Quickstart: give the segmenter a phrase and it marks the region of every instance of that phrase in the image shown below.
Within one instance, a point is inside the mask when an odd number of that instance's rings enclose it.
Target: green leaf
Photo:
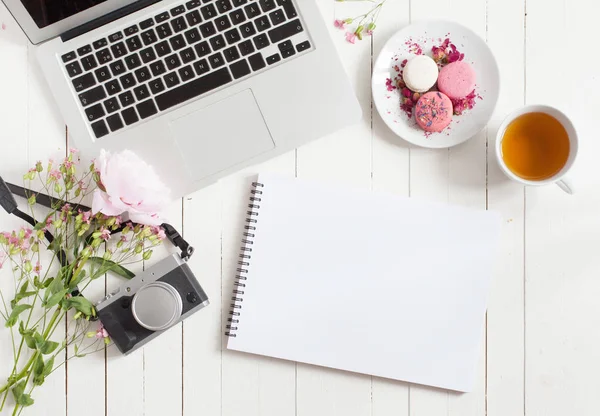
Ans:
[[[27,290],[29,285],[29,281],[25,281],[25,282],[22,286],[19,292],[19,294],[24,294]]]
[[[11,327],[15,325],[17,323],[19,315],[26,310],[30,309],[33,307],[31,305],[25,304],[19,304],[21,305],[16,305],[9,316],[5,324],[6,327]]]
[[[31,349],[36,349],[36,343],[32,335],[25,335],[25,341],[27,346]]]
[[[54,350],[55,351],[59,344],[56,342],[52,342],[54,341],[47,340],[41,345],[39,349],[42,354],[45,355],[51,354]]]
[[[45,342],[42,336],[36,331],[33,336],[35,343],[37,349],[41,349],[40,348],[43,344]]]
[[[24,323],[22,320],[19,325],[19,331],[20,335],[24,336],[33,334],[35,332],[35,328],[25,329]]]
[[[78,296],[63,300],[63,304],[67,310],[74,308],[78,311],[82,312],[85,316],[95,316],[96,314],[95,310],[91,302],[82,296]]]
[[[22,379],[22,381],[18,383],[12,388],[12,392],[16,402],[18,402],[19,398],[23,395],[26,385],[26,381]]]
[[[45,304],[45,307],[48,309],[53,307],[57,305],[65,296],[68,293],[69,289],[65,289],[55,294],[54,294],[49,298]]]
[[[74,280],[70,282],[69,287],[71,290],[77,287],[77,286],[86,276],[86,271],[84,268],[83,271],[82,269]]]
[[[45,377],[43,374],[44,370],[44,361],[41,354],[39,355],[38,355],[34,363],[33,368],[33,372],[34,376],[33,380],[33,384],[37,386],[42,385],[44,381]]]
[[[116,274],[129,280],[136,276],[130,271],[122,266],[110,260],[105,260],[99,257],[90,257],[89,260],[93,263],[99,265],[104,273],[110,271]]]
[[[34,401],[29,394],[27,394],[23,393],[17,400],[17,403],[20,405],[24,407],[26,407],[30,406],[34,404]]]
[[[46,225],[44,221],[44,223],[40,222],[37,222],[35,226],[34,225],[34,230],[38,231],[43,229]]]
[[[52,295],[64,289],[64,284],[62,278],[62,273],[58,272],[60,273],[54,278],[48,289]]]
[[[46,362],[44,366],[43,374],[45,378],[46,377],[52,372],[54,365],[55,356],[51,356]]]

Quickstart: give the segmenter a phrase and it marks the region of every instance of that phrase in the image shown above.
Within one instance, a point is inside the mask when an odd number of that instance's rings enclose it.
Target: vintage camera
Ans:
[[[120,351],[126,355],[139,348],[171,327],[185,319],[209,304],[208,297],[198,282],[188,265],[180,256],[173,254],[135,277],[99,302],[96,306],[98,316],[105,328]]]

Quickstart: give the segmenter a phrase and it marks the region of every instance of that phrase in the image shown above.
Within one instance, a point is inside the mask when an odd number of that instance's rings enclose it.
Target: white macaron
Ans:
[[[411,59],[406,65],[403,71],[403,79],[407,87],[412,91],[421,93],[429,90],[436,82],[438,78],[438,66],[432,58],[424,55],[420,55]]]

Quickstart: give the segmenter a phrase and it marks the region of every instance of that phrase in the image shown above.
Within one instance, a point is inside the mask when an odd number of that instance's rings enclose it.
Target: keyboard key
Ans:
[[[227,41],[230,45],[235,43],[242,39],[241,38],[241,37],[238,30],[235,28],[234,28],[226,32],[225,33],[225,37]]]
[[[105,112],[101,104],[97,104],[91,107],[90,107],[85,110],[87,118],[89,122],[92,122],[104,116]]]
[[[113,34],[109,36],[108,35],[108,40],[109,39],[111,43],[116,42],[122,39],[123,37],[123,36],[122,32],[117,32]]]
[[[246,40],[238,45],[240,51],[243,57],[244,56],[249,55],[255,51],[255,49],[251,40]]]
[[[167,88],[170,88],[180,83],[179,79],[176,73],[175,72],[171,72],[170,74],[164,76],[164,78]]]
[[[277,0],[277,2],[279,6],[283,6],[284,10],[286,13],[287,18],[290,19],[297,17],[297,13],[295,8],[292,2],[292,0]]]
[[[188,63],[192,61],[196,58],[195,54],[192,48],[191,47],[185,49],[180,52],[180,56],[182,61],[184,64]]]
[[[224,50],[223,53],[227,62],[232,62],[240,58],[240,54],[235,46],[229,48]]]
[[[217,51],[225,47],[226,45],[224,38],[220,35],[218,35],[210,39],[210,43],[213,50]]]
[[[242,23],[246,20],[246,17],[241,9],[240,10],[236,10],[230,13],[229,17],[234,25],[238,25]]]
[[[225,13],[233,9],[230,1],[228,0],[217,0],[216,4],[217,8],[217,10],[221,13]]]
[[[256,34],[256,31],[252,23],[253,22],[248,22],[240,27],[240,30],[244,38],[247,38]]]
[[[81,102],[82,106],[86,107],[99,101],[106,98],[106,93],[103,87],[100,85],[96,87],[79,94],[79,98]]]
[[[210,20],[215,17],[217,16],[217,12],[213,4],[208,4],[200,9],[205,20]]]
[[[212,90],[220,87],[232,81],[228,68],[223,68],[213,72],[170,90],[155,97],[158,108],[162,111],[182,103],[190,99],[194,98]]]
[[[170,70],[177,68],[181,66],[181,62],[179,58],[176,54],[174,54],[165,58],[165,61],[168,68]]]
[[[162,41],[155,45],[155,49],[158,56],[159,57],[165,56],[167,54],[171,53],[171,49],[167,41]]]
[[[244,7],[247,16],[251,19],[260,15],[261,13],[260,9],[259,8],[258,3],[254,2]]]
[[[261,16],[254,21],[257,29],[261,32],[270,28],[272,26],[271,25],[267,16]]]
[[[112,113],[120,109],[120,106],[116,97],[112,98],[107,99],[109,100],[104,101],[104,106],[108,114]]]
[[[118,60],[110,64],[111,71],[114,76],[117,76],[125,72],[126,70],[125,66],[122,60]]]
[[[200,26],[200,30],[203,36],[205,37],[209,37],[215,34],[216,30],[213,23],[212,22],[208,22]]]
[[[138,50],[142,48],[142,44],[140,40],[139,36],[136,35],[131,37],[126,40],[126,43],[130,52],[133,52]]]
[[[231,27],[231,23],[226,15],[222,16],[220,16],[216,19],[215,20],[215,24],[219,32],[229,29]]]
[[[233,0],[233,6],[235,7],[239,7],[247,3],[248,0]]]
[[[182,16],[171,21],[171,25],[175,33],[178,33],[188,28],[184,17]]]
[[[95,49],[99,49],[106,46],[108,44],[107,40],[103,38],[96,41],[92,44],[94,48]]]
[[[234,78],[238,79],[245,76],[250,74],[251,70],[248,64],[245,59],[231,65],[230,68]]]
[[[75,52],[71,51],[73,52],[69,52],[63,55],[62,54],[62,59],[64,63],[66,63],[75,59],[76,57]]]
[[[303,32],[303,28],[301,23],[299,19],[295,20],[279,26],[269,31],[269,36],[272,43],[277,43],[294,35]]]
[[[310,49],[311,46],[309,41],[304,41],[296,46],[296,48],[298,52],[302,52],[306,50]]]
[[[136,101],[135,100],[131,91],[126,91],[118,96],[122,107],[126,107],[134,103]]]
[[[112,56],[107,48],[106,48],[96,52],[96,56],[101,65],[109,62],[113,60]]]
[[[114,114],[106,118],[106,120],[108,125],[111,131],[113,132],[120,129],[124,127],[123,123],[119,115],[120,114]]]
[[[212,52],[208,43],[209,42],[204,41],[194,46],[198,56],[201,57],[205,56],[211,53]]]
[[[128,108],[121,112],[121,115],[126,125],[130,125],[139,121],[138,115],[137,114],[134,108]]]
[[[95,72],[96,77],[99,82],[103,82],[111,78],[111,75],[109,69],[108,71],[108,67],[104,66],[105,67],[98,68]],[[117,61],[120,62],[122,65],[122,61]],[[124,72],[124,67],[123,70]]]
[[[217,53],[212,55],[208,58],[208,60],[210,64],[213,69],[219,68],[225,64],[225,62],[221,53]]]
[[[104,121],[105,120],[100,120],[96,122],[91,124],[92,129],[97,139],[98,138],[103,137],[109,133],[108,129]]]
[[[138,101],[144,100],[144,99],[148,98],[150,94],[146,85],[142,85],[137,87],[133,90],[136,97]]]
[[[292,49],[287,49],[281,52],[281,56],[282,55],[284,59],[288,58],[296,54],[296,52],[294,48],[290,48]]]
[[[121,87],[118,81],[119,80],[114,79],[107,82],[105,85],[106,90],[108,94],[112,96],[113,95],[118,93],[122,91]]]
[[[189,65],[178,70],[178,72],[182,82],[186,82],[195,77],[194,72],[191,66]]]
[[[270,43],[266,34],[260,34],[253,39],[257,49],[259,50],[264,48],[270,45]]]
[[[289,49],[293,49],[294,48],[293,44],[291,40],[288,40],[283,42],[278,45],[279,50],[282,52]]]
[[[196,72],[199,76],[205,74],[205,73],[210,71],[210,68],[207,60],[205,59],[201,59],[201,60],[194,63],[193,65]]]
[[[90,73],[86,73],[86,74],[79,77],[73,79],[72,82],[76,92],[80,92],[90,87],[95,86],[96,82],[93,75]]]
[[[153,48],[152,50],[151,46],[150,48],[143,49],[140,53],[141,58],[144,64],[152,61],[156,59],[156,55]]]
[[[142,65],[141,61],[138,55],[137,54],[133,54],[128,56],[124,59],[127,66],[129,70],[132,70]]]
[[[155,18],[156,23],[159,23],[169,19],[170,17],[169,13],[165,11],[156,16],[155,16],[154,20]]]
[[[124,28],[124,32],[126,36],[130,36],[138,32],[139,29],[138,29],[137,25],[134,25],[129,27],[125,29]]]
[[[200,34],[196,28],[193,28],[185,32],[185,37],[188,43],[189,44],[193,44],[199,41],[201,38]]]
[[[201,3],[200,0],[193,0],[186,3],[186,7],[189,11],[190,10],[194,8],[199,7]]]
[[[150,89],[153,94],[157,94],[165,90],[165,86],[160,78],[158,78],[153,80],[149,83]]]
[[[172,35],[171,27],[168,23],[164,23],[162,24],[157,26],[156,29],[159,39],[163,39]]]
[[[111,45],[111,49],[115,57],[118,58],[127,54],[127,50],[124,43],[120,42],[113,45]]]
[[[147,19],[139,23],[140,28],[143,30],[148,28],[154,25],[154,21],[150,18],[151,19]]]
[[[143,68],[138,69],[134,72],[137,80],[140,84],[146,81],[150,78],[150,73],[147,67],[143,67]]]
[[[92,52],[92,48],[91,45],[86,45],[77,49],[77,52],[79,56],[82,56]]]
[[[150,45],[156,42],[157,38],[156,34],[152,28],[148,30],[141,33],[142,41],[143,41],[145,45]]]
[[[253,70],[257,71],[267,66],[263,58],[261,53],[257,53],[257,54],[250,56],[248,59]]]
[[[184,13],[186,9],[185,8],[183,5],[180,5],[170,10],[171,15],[174,17]]]
[[[169,41],[173,50],[175,51],[185,47],[186,46],[187,46],[183,37],[180,33],[179,35],[172,37]]]
[[[269,65],[271,65],[280,61],[281,59],[280,55],[279,54],[275,54],[270,56],[266,58],[266,60]]]
[[[73,77],[81,74],[82,72],[81,66],[80,66],[79,62],[75,61],[70,63],[66,65],[66,70],[70,77]]]
[[[263,11],[266,12],[267,12],[276,8],[277,7],[275,1],[276,0],[259,0],[259,2]]]
[[[88,71],[98,66],[96,60],[93,55],[88,55],[81,58],[81,63],[84,70]]]
[[[139,104],[136,107],[139,113],[141,118],[144,119],[149,117],[157,113],[157,110],[153,100],[150,99]]]
[[[277,10],[273,12],[269,14],[269,16],[273,25],[275,26],[286,21],[285,15],[284,14],[282,10]]]
[[[123,86],[123,89],[128,89],[136,85],[136,81],[134,76],[131,72],[120,77],[120,81],[122,86]]]
[[[200,23],[201,23],[202,19],[201,20],[200,14],[198,10],[195,10],[185,15],[187,21],[190,26],[194,26]]]
[[[154,77],[158,76],[166,72],[166,69],[164,64],[162,61],[158,61],[151,64],[150,63],[150,68]]]

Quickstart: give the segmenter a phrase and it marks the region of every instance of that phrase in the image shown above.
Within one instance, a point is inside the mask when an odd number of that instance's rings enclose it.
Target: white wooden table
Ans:
[[[64,371],[56,372],[35,396],[37,403],[29,415],[78,415],[334,416],[435,416],[600,415],[600,255],[600,164],[596,160],[598,136],[592,126],[600,111],[596,98],[600,93],[597,65],[600,61],[597,42],[599,4],[593,0],[388,0],[374,36],[354,45],[346,43],[342,32],[329,26],[364,111],[364,120],[358,125],[312,143],[269,162],[235,174],[172,205],[171,220],[198,249],[190,264],[213,301],[211,306],[125,359],[113,349],[102,355],[69,362]],[[309,178],[347,183],[354,186],[496,210],[504,215],[503,243],[491,294],[475,392],[462,395],[381,379],[227,351],[222,329],[230,298],[229,290],[239,246],[239,223],[244,211],[243,191],[245,176],[262,170]],[[489,42],[501,67],[502,91],[497,111],[488,129],[465,144],[449,150],[429,150],[409,146],[391,134],[372,109],[369,86],[371,61],[390,35],[413,20],[426,18],[452,19],[469,26]],[[32,47],[4,7],[0,5],[0,174],[15,181],[37,160],[64,153],[69,137],[37,66]],[[493,148],[496,130],[505,113],[525,103],[546,103],[564,109],[574,118],[583,141],[577,174],[578,194],[570,198],[555,187],[526,189],[505,179],[494,162]],[[336,3],[332,0],[318,0],[326,21],[355,14],[369,4]],[[7,374],[11,354],[6,330],[0,328],[0,374]],[[0,229],[18,227],[18,221],[0,214]],[[567,68],[571,57],[590,66]],[[0,284],[5,285],[10,274],[0,272]],[[104,293],[104,284],[96,288],[98,298]],[[109,289],[119,282],[108,279]]]

